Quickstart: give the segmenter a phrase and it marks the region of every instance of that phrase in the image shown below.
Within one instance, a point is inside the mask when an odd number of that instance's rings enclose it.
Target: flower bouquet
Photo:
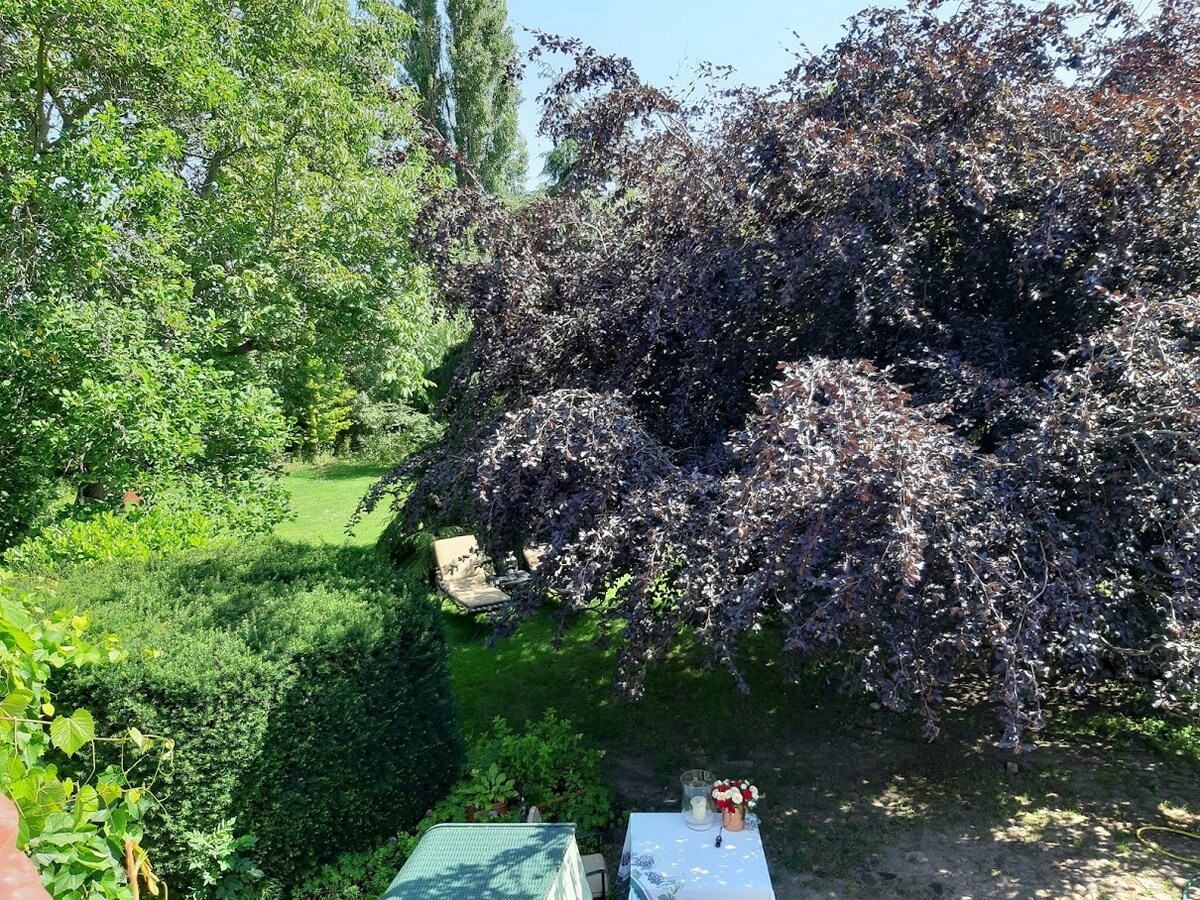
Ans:
[[[722,812],[724,829],[728,831],[741,831],[744,827],[746,814],[755,807],[761,796],[758,788],[745,779],[731,779],[714,781],[711,793],[717,808]]]

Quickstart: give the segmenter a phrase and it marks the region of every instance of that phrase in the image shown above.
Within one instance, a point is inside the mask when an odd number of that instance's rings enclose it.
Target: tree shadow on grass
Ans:
[[[329,481],[333,482],[369,478],[377,478],[388,472],[388,467],[376,463],[357,460],[336,460],[298,468],[288,473],[288,477],[316,481]]]
[[[1036,751],[1018,755],[994,746],[999,734],[994,708],[965,684],[955,694],[969,698],[948,708],[939,740],[925,743],[917,716],[873,708],[869,697],[844,695],[834,671],[807,668],[795,685],[784,680],[786,666],[769,634],[745,643],[743,664],[752,691],[743,696],[724,669],[711,667],[702,650],[685,641],[649,671],[644,698],[632,703],[614,697],[615,652],[595,647],[596,623],[585,616],[568,627],[560,651],[550,647],[555,627],[549,610],[528,620],[515,637],[489,648],[490,625],[461,614],[445,615],[454,685],[468,730],[479,730],[498,714],[517,724],[551,706],[607,753],[605,767],[618,789],[617,810],[678,810],[678,772],[701,764],[719,775],[749,777],[768,795],[759,809],[778,897],[1025,897],[1104,896],[1178,897],[1186,866],[1145,850],[1133,837],[1138,825],[1163,821],[1162,801],[1200,813],[1200,773],[1190,761],[1156,759],[1139,741],[1123,746],[1102,740],[1043,737]],[[618,854],[626,824],[617,821],[611,851]]]
[[[755,753],[755,764],[773,771],[778,787],[764,812],[764,828],[777,836],[768,853],[786,875],[781,897],[875,897],[1033,897],[1102,896],[1177,897],[1185,867],[1144,850],[1133,837],[1138,826],[1162,820],[1162,799],[1194,804],[1200,800],[1200,785],[1194,765],[1157,760],[1143,747],[1118,748],[1101,741],[1065,742],[1045,738],[1035,752],[1018,756],[994,747],[991,729],[980,729],[983,710],[969,710],[933,744],[916,739],[910,726],[887,713],[866,708],[844,722],[815,733],[797,735],[789,754]]]

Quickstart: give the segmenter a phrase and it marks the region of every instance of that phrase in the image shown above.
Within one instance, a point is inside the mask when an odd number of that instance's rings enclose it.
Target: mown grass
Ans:
[[[779,741],[795,728],[810,728],[835,714],[826,680],[810,669],[797,684],[787,684],[778,654],[769,652],[770,634],[750,635],[743,648],[751,694],[741,694],[728,670],[714,666],[700,648],[685,638],[648,672],[644,696],[635,703],[614,697],[613,684],[617,671],[617,651],[596,646],[600,631],[594,617],[578,617],[566,625],[559,648],[553,647],[558,626],[552,605],[523,625],[515,637],[491,644],[492,625],[444,604],[445,620],[455,689],[467,734],[484,732],[496,716],[503,716],[515,725],[538,717],[550,706],[575,723],[594,745],[612,751],[638,747],[653,748],[654,769],[673,778],[697,757],[741,756]],[[296,518],[275,530],[278,537],[317,543],[347,541],[363,544],[383,530],[387,513],[378,509],[351,540],[345,537],[341,528],[362,495],[382,469],[342,463],[319,467],[296,467],[284,479],[292,495]],[[402,563],[403,576],[415,591],[424,591],[441,603],[429,579],[429,562],[414,541],[414,553]]]
[[[484,728],[494,715],[502,714],[517,722],[538,717],[547,706],[572,719],[595,745],[614,751],[637,746],[653,750],[657,768],[676,774],[697,757],[744,757],[756,749],[774,744],[801,725],[812,727],[823,715],[813,698],[825,695],[826,687],[811,675],[799,684],[785,684],[775,661],[756,651],[748,641],[746,675],[753,689],[749,695],[741,694],[727,670],[711,667],[702,651],[686,638],[647,672],[644,695],[636,702],[614,697],[613,683],[617,670],[616,651],[597,648],[598,623],[591,617],[579,617],[565,629],[558,649],[552,647],[557,625],[549,608],[523,624],[516,636],[489,646],[490,626],[455,612],[447,612],[447,634],[453,651],[452,668],[455,689],[467,728]]]
[[[375,481],[388,470],[383,466],[350,461],[333,461],[326,464],[294,466],[283,476],[283,483],[291,496],[294,517],[276,527],[274,534],[284,540],[314,543],[372,545],[377,541],[389,517],[386,509],[378,509],[360,523],[349,537],[345,532],[345,527],[361,498]]]

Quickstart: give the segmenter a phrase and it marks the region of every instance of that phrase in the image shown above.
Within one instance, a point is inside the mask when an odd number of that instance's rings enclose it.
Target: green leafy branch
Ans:
[[[173,760],[174,742],[165,736],[144,734],[134,727],[116,736],[97,736],[94,718],[86,709],[76,709],[69,715],[57,714],[50,687],[56,672],[65,668],[117,663],[123,655],[113,634],[97,645],[83,639],[88,619],[62,610],[47,615],[38,602],[44,598],[0,582],[0,676],[5,694],[0,702],[0,739],[12,750],[0,775],[0,785],[20,810],[17,845],[34,860],[51,895],[65,900],[130,897],[134,892],[124,868],[126,844],[139,845],[144,837],[142,818],[157,802],[150,790],[163,768]],[[101,744],[118,749],[117,761],[99,771]],[[143,784],[133,785],[131,775],[151,759],[155,767]],[[76,758],[85,747],[91,750],[90,764]]]

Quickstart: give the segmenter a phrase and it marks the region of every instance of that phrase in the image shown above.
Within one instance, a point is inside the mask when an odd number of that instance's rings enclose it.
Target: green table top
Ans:
[[[426,833],[385,894],[383,900],[410,900],[415,897],[436,900],[483,900],[542,900],[548,893],[564,861],[574,830],[573,824],[443,824],[435,826]]]

